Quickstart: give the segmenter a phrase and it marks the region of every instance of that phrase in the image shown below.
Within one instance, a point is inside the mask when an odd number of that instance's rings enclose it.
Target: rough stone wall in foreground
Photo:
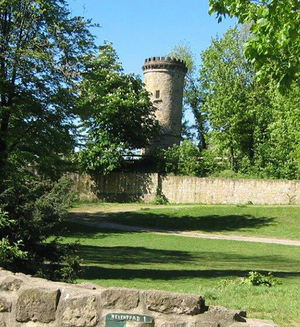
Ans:
[[[157,174],[117,173],[113,173],[107,176],[100,176],[93,181],[88,175],[75,175],[71,176],[75,182],[78,191],[82,199],[93,200],[101,200],[122,202],[143,201],[146,203],[153,202],[157,194],[163,195],[166,200],[170,203],[193,203],[216,204],[245,204],[249,203],[258,204],[300,204],[300,181],[268,180],[235,179],[205,178],[173,176],[168,176],[164,177]]]
[[[270,321],[251,319],[246,319],[246,313],[242,311],[231,310],[221,307],[206,307],[203,297],[195,295],[146,290],[146,291],[122,288],[102,288],[89,283],[76,285],[52,282],[20,274],[14,274],[4,270],[0,270],[0,327],[114,327],[277,327],[274,323]]]

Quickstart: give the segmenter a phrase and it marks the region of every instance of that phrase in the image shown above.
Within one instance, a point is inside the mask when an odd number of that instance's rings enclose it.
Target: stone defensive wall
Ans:
[[[87,175],[70,175],[75,182],[76,188],[79,193],[81,199],[92,200],[102,200],[112,202],[129,202],[142,201],[146,203],[154,202],[157,195],[161,196],[169,203],[192,203],[215,204],[266,204],[273,205],[300,204],[300,181],[276,180],[233,179],[211,178],[186,177],[176,176],[162,176],[158,174],[115,173],[105,176],[100,176],[92,178]]]
[[[208,307],[202,296],[187,294],[172,293],[163,291],[143,290],[120,288],[102,288],[96,285],[89,283],[75,285],[71,284],[52,282],[18,273],[14,274],[4,270],[0,270],[0,327],[110,327],[277,327],[272,321],[252,319],[247,319],[244,311],[231,310],[221,307]]]

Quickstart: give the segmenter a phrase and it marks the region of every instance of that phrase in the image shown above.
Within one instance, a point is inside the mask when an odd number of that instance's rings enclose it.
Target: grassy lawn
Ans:
[[[197,231],[210,233],[229,234],[248,236],[285,238],[290,239],[300,240],[300,206],[263,206],[209,205],[165,206],[161,209],[153,205],[144,205],[138,210],[123,212],[111,212],[112,206],[110,203],[105,205],[81,205],[74,208],[74,212],[79,211],[86,217],[92,220],[113,222],[128,225],[162,229],[174,231]],[[134,208],[134,205],[118,205],[119,209],[125,211],[129,208]]]
[[[283,327],[300,326],[300,248],[296,247],[279,245],[178,237],[169,235],[158,235],[147,233],[141,233],[110,231],[104,231],[66,221],[62,227],[62,237],[65,242],[80,240],[79,253],[86,268],[80,282],[89,281],[105,286],[119,286],[144,289],[161,289],[169,291],[193,293],[205,296],[207,305],[220,305],[230,308],[247,310],[249,316],[255,318],[271,319]],[[169,206],[159,209],[155,209],[146,207],[138,211],[102,214],[107,209],[96,207],[92,211],[85,207],[78,208],[74,211],[90,211],[90,218],[175,230],[198,230],[204,232],[265,236],[300,239],[298,218],[300,208],[295,206],[277,207],[202,206],[174,207]],[[272,287],[256,287],[239,283],[240,277],[246,277],[249,271],[258,271],[266,275],[270,270],[283,284]],[[129,206],[123,206],[128,210]]]

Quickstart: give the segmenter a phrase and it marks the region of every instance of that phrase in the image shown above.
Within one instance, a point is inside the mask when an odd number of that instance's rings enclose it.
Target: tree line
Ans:
[[[299,152],[299,82],[296,77],[289,85],[281,87],[275,79],[271,77],[265,82],[258,78],[254,63],[246,56],[245,45],[253,38],[250,24],[243,24],[229,30],[221,37],[214,38],[208,48],[201,53],[201,67],[194,67],[193,56],[187,46],[177,46],[170,54],[176,57],[185,58],[190,64],[190,71],[187,77],[184,93],[185,105],[193,113],[195,124],[187,129],[187,139],[181,147],[175,147],[164,152],[164,156],[169,163],[170,168],[166,167],[166,172],[174,172],[178,174],[192,174],[196,176],[219,176],[288,179],[299,179]],[[191,155],[194,159],[194,169],[190,170],[191,160],[187,160]],[[182,158],[176,165],[176,157]],[[192,138],[190,131],[194,131]]]

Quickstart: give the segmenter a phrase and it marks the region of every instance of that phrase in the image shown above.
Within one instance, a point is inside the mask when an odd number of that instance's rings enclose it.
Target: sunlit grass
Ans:
[[[67,228],[62,232],[63,242],[71,242],[79,239],[79,254],[86,268],[82,278],[78,281],[89,281],[105,287],[112,286],[118,286],[143,289],[160,289],[169,291],[193,293],[205,296],[207,305],[220,305],[230,308],[247,310],[249,316],[255,318],[272,319],[281,326],[287,327],[293,326],[292,320],[300,324],[300,260],[300,248],[281,245],[187,238],[173,236],[157,235],[149,233],[136,233],[98,230],[93,227],[84,226],[68,222],[63,225]],[[247,276],[249,271],[259,271],[266,275],[270,270],[283,284],[272,287],[257,287],[235,283],[223,283],[227,279],[235,281]],[[226,215],[230,214],[225,210]]]
[[[197,231],[207,233],[212,233],[232,235],[236,235],[277,238],[283,238],[300,240],[300,206],[257,206],[251,205],[247,206],[203,205],[175,206],[171,206],[157,207],[145,204],[140,210],[135,210],[124,212],[111,212],[112,204],[106,204],[100,205],[93,204],[90,212],[91,206],[83,205],[76,208],[86,218],[96,221],[105,221],[129,225],[175,231]],[[128,205],[118,206],[125,211],[128,210]]]

